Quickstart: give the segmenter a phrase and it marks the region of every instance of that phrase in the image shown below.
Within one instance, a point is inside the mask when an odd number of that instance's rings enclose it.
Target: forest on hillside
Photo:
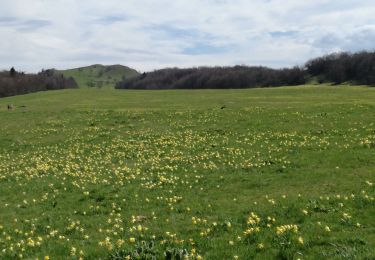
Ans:
[[[353,54],[345,52],[332,54],[310,60],[301,67],[274,69],[258,66],[254,67],[246,66],[222,67],[200,67],[184,69],[174,68],[169,68],[158,70],[148,73],[144,73],[117,83],[116,88],[121,89],[203,89],[212,88],[216,89],[266,87],[302,85],[315,80],[319,83],[327,83],[340,84],[346,82],[353,84],[375,85],[375,52],[368,52],[365,51]]]
[[[36,74],[26,74],[22,72],[17,72],[13,67],[10,71],[6,71],[0,72],[0,97],[4,97],[24,94],[41,91],[52,90],[64,89],[71,88],[77,88],[77,84],[73,78],[69,77],[65,77],[62,75],[57,73],[53,70],[44,70]]]
[[[375,86],[375,52],[364,51],[356,53],[346,53],[348,52],[330,54],[307,61],[303,66],[297,67],[276,69],[260,66],[207,67],[199,67],[182,69],[178,68],[166,68],[147,73],[125,77],[117,83],[115,87],[119,89],[216,89],[239,88],[269,87],[303,85],[311,82],[339,84],[344,83],[367,85]],[[68,75],[66,76],[54,70],[44,70],[36,74],[26,74],[22,72],[18,72],[13,68],[9,71],[0,72],[0,97],[4,97],[30,93],[40,91],[73,88],[79,87],[76,80]]]

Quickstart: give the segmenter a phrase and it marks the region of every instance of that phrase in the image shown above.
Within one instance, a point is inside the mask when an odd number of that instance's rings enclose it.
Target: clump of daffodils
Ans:
[[[247,220],[247,224],[250,225],[254,225],[259,224],[259,223],[261,220],[259,216],[258,216],[253,212],[251,212],[250,215]]]
[[[260,232],[260,228],[258,227],[254,227],[250,228],[244,231],[244,235],[246,236],[250,236],[252,234]]]
[[[286,225],[278,226],[276,229],[276,233],[277,235],[281,235],[289,231],[295,233],[299,232],[298,231],[298,226],[293,224],[289,224],[291,225]]]

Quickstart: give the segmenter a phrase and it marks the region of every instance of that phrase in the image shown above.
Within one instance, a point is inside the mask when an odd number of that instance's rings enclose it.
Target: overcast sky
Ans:
[[[24,71],[34,72],[46,68],[71,68],[99,63],[104,64],[121,64],[130,66],[140,71],[147,71],[159,68],[175,66],[182,67],[208,65],[230,65],[241,64],[279,67],[299,65],[310,58],[331,52],[342,51],[375,50],[375,0],[205,0],[41,0],[0,0],[0,69],[8,69],[12,66]]]

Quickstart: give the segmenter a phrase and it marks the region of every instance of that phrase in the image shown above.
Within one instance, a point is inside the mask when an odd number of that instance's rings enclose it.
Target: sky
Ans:
[[[167,67],[253,65],[261,65],[276,68],[303,65],[306,60],[332,52],[370,50],[375,50],[375,0],[182,0],[9,0],[0,0],[0,69],[8,69],[13,66],[19,71],[34,72],[49,68],[65,69],[96,64],[123,64],[134,68],[141,72]]]

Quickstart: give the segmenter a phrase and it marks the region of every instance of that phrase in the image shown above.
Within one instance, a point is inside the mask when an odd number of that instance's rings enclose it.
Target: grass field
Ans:
[[[81,89],[45,92],[0,99],[0,259],[294,259],[375,259],[375,253],[375,123],[375,88],[342,86],[303,86],[264,89],[232,90],[131,91],[108,89]],[[12,111],[5,110],[9,102],[17,107]]]

